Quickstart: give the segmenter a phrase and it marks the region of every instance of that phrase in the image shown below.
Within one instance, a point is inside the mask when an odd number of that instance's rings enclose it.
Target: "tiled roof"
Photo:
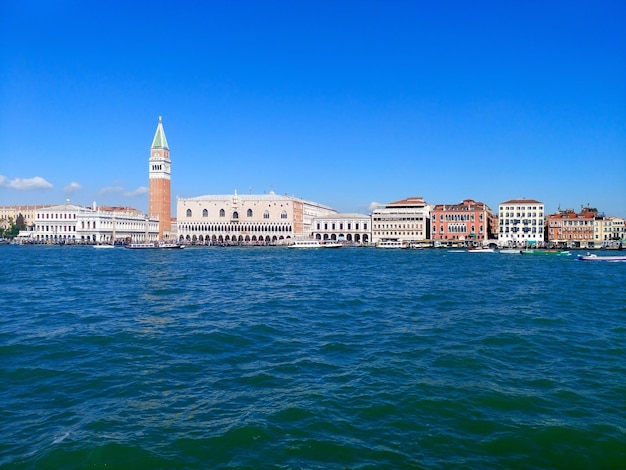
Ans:
[[[536,200],[530,199],[518,199],[516,200],[510,200],[500,203],[503,204],[525,204],[529,203],[534,204],[544,204],[541,202]]]
[[[416,197],[409,197],[405,199],[399,201],[388,203],[387,206],[406,205],[427,205],[427,204],[423,199],[423,198],[419,196],[414,196]]]
[[[186,198],[179,198],[180,200],[197,201],[232,201],[234,198],[241,202],[246,201],[252,202],[255,201],[290,201],[299,202],[327,209],[330,212],[335,212],[335,209],[325,205],[315,202],[302,199],[294,196],[280,195],[271,192],[266,194],[261,194],[251,195],[245,194],[219,195],[208,195]]]

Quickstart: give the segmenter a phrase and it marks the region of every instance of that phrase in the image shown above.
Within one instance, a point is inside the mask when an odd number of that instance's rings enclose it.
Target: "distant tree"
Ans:
[[[15,223],[16,228],[17,226],[18,231],[22,230],[26,230],[27,227],[26,226],[24,218],[22,214],[20,212],[17,217]]]
[[[21,230],[16,221],[14,221],[12,217],[8,217],[7,221],[9,226],[8,228],[0,228],[0,236],[8,238],[12,238],[17,236]],[[18,218],[21,222],[21,227],[25,227],[23,215],[19,214]],[[21,216],[21,220],[20,219]]]

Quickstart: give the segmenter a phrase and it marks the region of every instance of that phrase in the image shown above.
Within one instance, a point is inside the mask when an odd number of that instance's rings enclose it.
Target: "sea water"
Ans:
[[[0,246],[0,466],[4,468],[424,468],[624,468],[626,464],[626,263],[586,263],[567,257],[456,253],[443,250],[386,250],[362,248],[295,250],[280,248],[188,248],[184,250],[97,250],[87,247]]]

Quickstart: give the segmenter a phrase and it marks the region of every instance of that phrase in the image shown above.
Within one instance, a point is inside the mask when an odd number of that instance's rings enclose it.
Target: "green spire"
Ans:
[[[151,148],[158,148],[169,149],[162,123],[162,116],[159,116],[159,121],[153,141]]]

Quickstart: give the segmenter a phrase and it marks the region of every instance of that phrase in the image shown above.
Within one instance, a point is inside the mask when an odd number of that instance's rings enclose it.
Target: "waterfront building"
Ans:
[[[43,208],[49,207],[49,205],[14,205],[10,206],[0,206],[0,227],[7,228],[9,227],[9,219],[13,220],[14,224],[16,222],[19,215],[22,215],[26,227],[31,227],[34,225],[37,211]]]
[[[412,242],[423,242],[429,240],[430,234],[430,214],[431,206],[423,200],[422,196],[417,196],[390,203],[383,207],[374,209],[372,213],[372,243],[377,243],[380,241],[399,241],[406,245]]]
[[[321,204],[286,195],[282,196],[273,193],[258,195],[238,195],[236,191],[233,195],[211,195],[177,199],[177,219],[178,241],[188,243],[211,244],[281,244],[292,238],[309,238],[312,233],[313,220],[323,214],[336,213],[336,210]]]
[[[136,209],[128,208],[98,208],[94,202],[93,207],[88,207],[72,204],[68,199],[64,205],[48,206],[37,211],[33,232],[28,233],[28,241],[38,243],[61,243],[65,244],[88,243],[137,242],[152,241],[157,240],[159,235],[159,220],[155,218],[149,218]]]
[[[626,230],[624,218],[600,216],[594,220],[594,246],[597,247],[599,245],[605,248],[618,248],[626,243]]]
[[[598,215],[596,210],[584,209],[578,214],[573,209],[559,210],[557,213],[548,215],[546,219],[548,243],[563,246],[569,248],[595,248],[594,238],[595,226],[595,220]],[[599,247],[602,243],[598,241]]]
[[[441,204],[435,205],[431,212],[431,240],[440,244],[449,244],[461,242],[465,244],[479,244],[497,239],[497,218],[493,211],[484,202],[477,202],[471,199],[466,199],[458,204]]]
[[[157,218],[159,221],[159,239],[166,239],[170,237],[171,233],[171,168],[170,151],[163,127],[161,115],[160,117],[150,150],[149,169],[149,205],[148,214],[150,218]]]
[[[544,235],[544,204],[539,201],[531,199],[519,199],[504,202],[499,205],[498,218],[499,225],[498,240],[498,246],[512,246],[543,245],[545,240]]]
[[[313,219],[312,237],[316,240],[323,241],[333,241],[344,242],[350,244],[368,244],[371,239],[371,216],[367,215],[352,213],[329,213]]]

